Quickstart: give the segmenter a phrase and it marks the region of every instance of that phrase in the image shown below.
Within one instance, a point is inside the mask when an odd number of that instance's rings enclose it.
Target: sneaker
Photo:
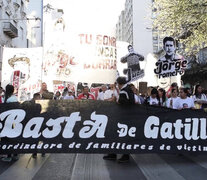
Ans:
[[[32,156],[32,158],[36,159],[37,157],[37,153],[33,153]]]
[[[18,155],[14,155],[12,158],[12,160],[16,161],[19,160],[19,156]]]
[[[123,155],[122,156],[118,161],[120,163],[124,163],[129,162],[129,155],[125,154]]]
[[[105,160],[116,160],[117,155],[115,154],[109,154],[105,156],[102,158]]]
[[[1,160],[5,162],[11,162],[12,161],[12,157],[3,157]]]

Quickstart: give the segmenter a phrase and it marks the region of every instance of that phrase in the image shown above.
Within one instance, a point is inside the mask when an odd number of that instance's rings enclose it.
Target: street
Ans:
[[[206,179],[207,175],[207,155],[194,155],[186,156],[162,154],[143,154],[131,155],[129,163],[120,164],[114,161],[110,161],[102,160],[103,154],[48,154],[43,158],[39,153],[36,159],[31,158],[31,154],[24,154],[26,155],[21,155],[18,161],[9,163],[0,161],[0,180],[9,180],[13,179],[18,180],[38,180],[42,179],[47,180],[78,180],[82,179],[87,180],[122,180],[131,179],[129,180],[137,179],[141,180],[143,179],[164,180],[168,179],[169,180],[182,180],[184,179],[191,180],[198,179],[196,180]]]

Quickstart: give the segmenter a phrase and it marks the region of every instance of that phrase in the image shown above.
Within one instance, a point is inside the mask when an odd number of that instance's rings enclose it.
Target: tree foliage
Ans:
[[[200,49],[207,46],[207,0],[154,0],[153,9],[156,13],[156,17],[153,21],[153,28],[158,30],[162,34],[172,36],[177,39],[178,39],[181,44],[183,44],[184,49],[183,49],[186,55],[193,55],[197,54]]]

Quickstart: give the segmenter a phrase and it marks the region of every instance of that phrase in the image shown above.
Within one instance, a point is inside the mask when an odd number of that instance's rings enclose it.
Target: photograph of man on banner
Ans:
[[[128,47],[129,54],[128,54],[125,56],[121,58],[121,63],[127,63],[127,67],[129,68],[123,70],[123,72],[126,76],[127,74],[127,82],[129,82],[134,81],[143,77],[144,75],[144,70],[140,68],[139,60],[140,61],[144,61],[144,56],[141,55],[135,52],[133,47],[134,46],[130,45]]]
[[[154,69],[154,73],[159,76],[157,77],[160,78],[165,78],[173,76],[182,75],[183,75],[185,70],[187,66],[187,60],[184,59],[184,57],[176,53],[176,49],[175,42],[174,38],[170,37],[165,37],[163,40],[163,50],[165,51],[165,55],[160,58],[159,59],[156,63],[156,69]]]

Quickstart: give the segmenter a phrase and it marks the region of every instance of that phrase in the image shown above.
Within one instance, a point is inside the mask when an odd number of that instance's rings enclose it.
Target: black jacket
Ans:
[[[134,94],[129,85],[124,85],[121,90],[120,90],[118,103],[124,105],[131,105],[135,104],[135,101]]]

